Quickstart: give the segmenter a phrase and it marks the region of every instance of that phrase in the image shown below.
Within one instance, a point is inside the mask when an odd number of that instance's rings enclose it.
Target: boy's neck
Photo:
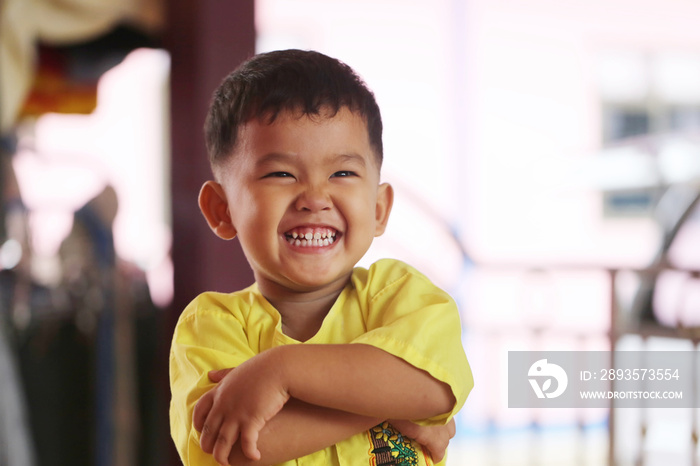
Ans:
[[[306,341],[314,336],[320,328],[326,316],[349,280],[349,275],[348,279],[325,288],[306,292],[293,291],[269,284],[258,283],[258,287],[263,295],[277,310],[281,314],[283,332],[288,336],[299,341]]]

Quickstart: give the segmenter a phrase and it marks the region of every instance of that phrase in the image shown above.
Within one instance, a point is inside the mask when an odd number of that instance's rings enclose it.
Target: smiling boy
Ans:
[[[382,160],[381,117],[372,93],[347,65],[319,53],[293,50],[257,55],[227,77],[215,94],[205,128],[214,179],[203,184],[198,203],[212,231],[224,240],[238,237],[255,277],[255,285],[233,294],[205,293],[196,298],[181,315],[173,339],[170,362],[171,382],[171,431],[184,465],[227,464],[390,464],[428,464],[441,459],[454,430],[453,416],[462,406],[474,382],[462,347],[458,312],[453,300],[416,270],[397,260],[380,260],[367,270],[355,267],[375,238],[385,231],[393,200],[393,188],[379,179]]]

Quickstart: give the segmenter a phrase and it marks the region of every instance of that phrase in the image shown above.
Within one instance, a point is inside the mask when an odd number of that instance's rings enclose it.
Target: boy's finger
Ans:
[[[223,420],[222,417],[213,414],[208,416],[202,428],[200,438],[200,445],[203,451],[207,453],[212,453],[216,442],[219,436],[219,432]]]
[[[235,368],[226,368],[228,369],[215,370],[209,371],[208,375],[210,380],[213,382],[217,383],[221,381],[226,375],[234,369]]]
[[[228,465],[229,463],[228,459],[233,446],[238,438],[238,427],[234,425],[229,427],[223,426],[220,429],[214,446],[213,455],[217,462],[222,465]]]
[[[196,430],[200,432],[202,431],[204,424],[213,404],[213,397],[210,391],[200,398],[195,407],[193,411],[193,423]]]
[[[456,434],[456,427],[454,419],[452,419],[448,425],[449,438],[452,439]]]
[[[431,456],[433,460],[435,463],[439,463],[444,458],[445,454],[445,450],[438,451],[440,452],[435,453],[431,451]]]
[[[260,459],[261,455],[257,447],[257,443],[259,432],[256,428],[247,427],[246,429],[242,430],[240,436],[241,448],[245,456],[251,460],[256,461]]]

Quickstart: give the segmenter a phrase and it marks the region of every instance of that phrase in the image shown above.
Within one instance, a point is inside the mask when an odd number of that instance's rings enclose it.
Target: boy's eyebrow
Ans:
[[[279,162],[285,162],[291,160],[292,156],[285,154],[273,152],[274,153],[268,153],[264,155],[255,161],[255,166],[260,166],[264,165],[268,163]]]
[[[350,153],[348,154],[340,154],[340,155],[336,157],[342,162],[358,163],[360,165],[364,168],[366,164],[365,158],[358,154],[354,153]]]
[[[290,162],[294,160],[294,155],[275,152],[264,154],[255,162],[256,166],[261,166],[268,163],[281,162]],[[328,159],[334,159],[333,161],[356,163],[364,167],[366,166],[365,158],[358,154],[354,153],[343,153],[332,157],[328,157]]]

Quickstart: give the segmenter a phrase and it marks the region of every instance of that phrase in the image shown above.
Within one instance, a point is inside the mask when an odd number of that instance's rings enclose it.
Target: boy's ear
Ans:
[[[394,196],[394,192],[392,186],[387,183],[381,183],[378,188],[378,193],[375,213],[376,225],[375,236],[379,236],[383,234],[386,228],[393,204]]]
[[[200,209],[212,231],[218,236],[223,239],[228,240],[235,238],[237,232],[232,223],[229,209],[224,190],[219,183],[210,180],[204,183],[200,191],[198,201]]]

